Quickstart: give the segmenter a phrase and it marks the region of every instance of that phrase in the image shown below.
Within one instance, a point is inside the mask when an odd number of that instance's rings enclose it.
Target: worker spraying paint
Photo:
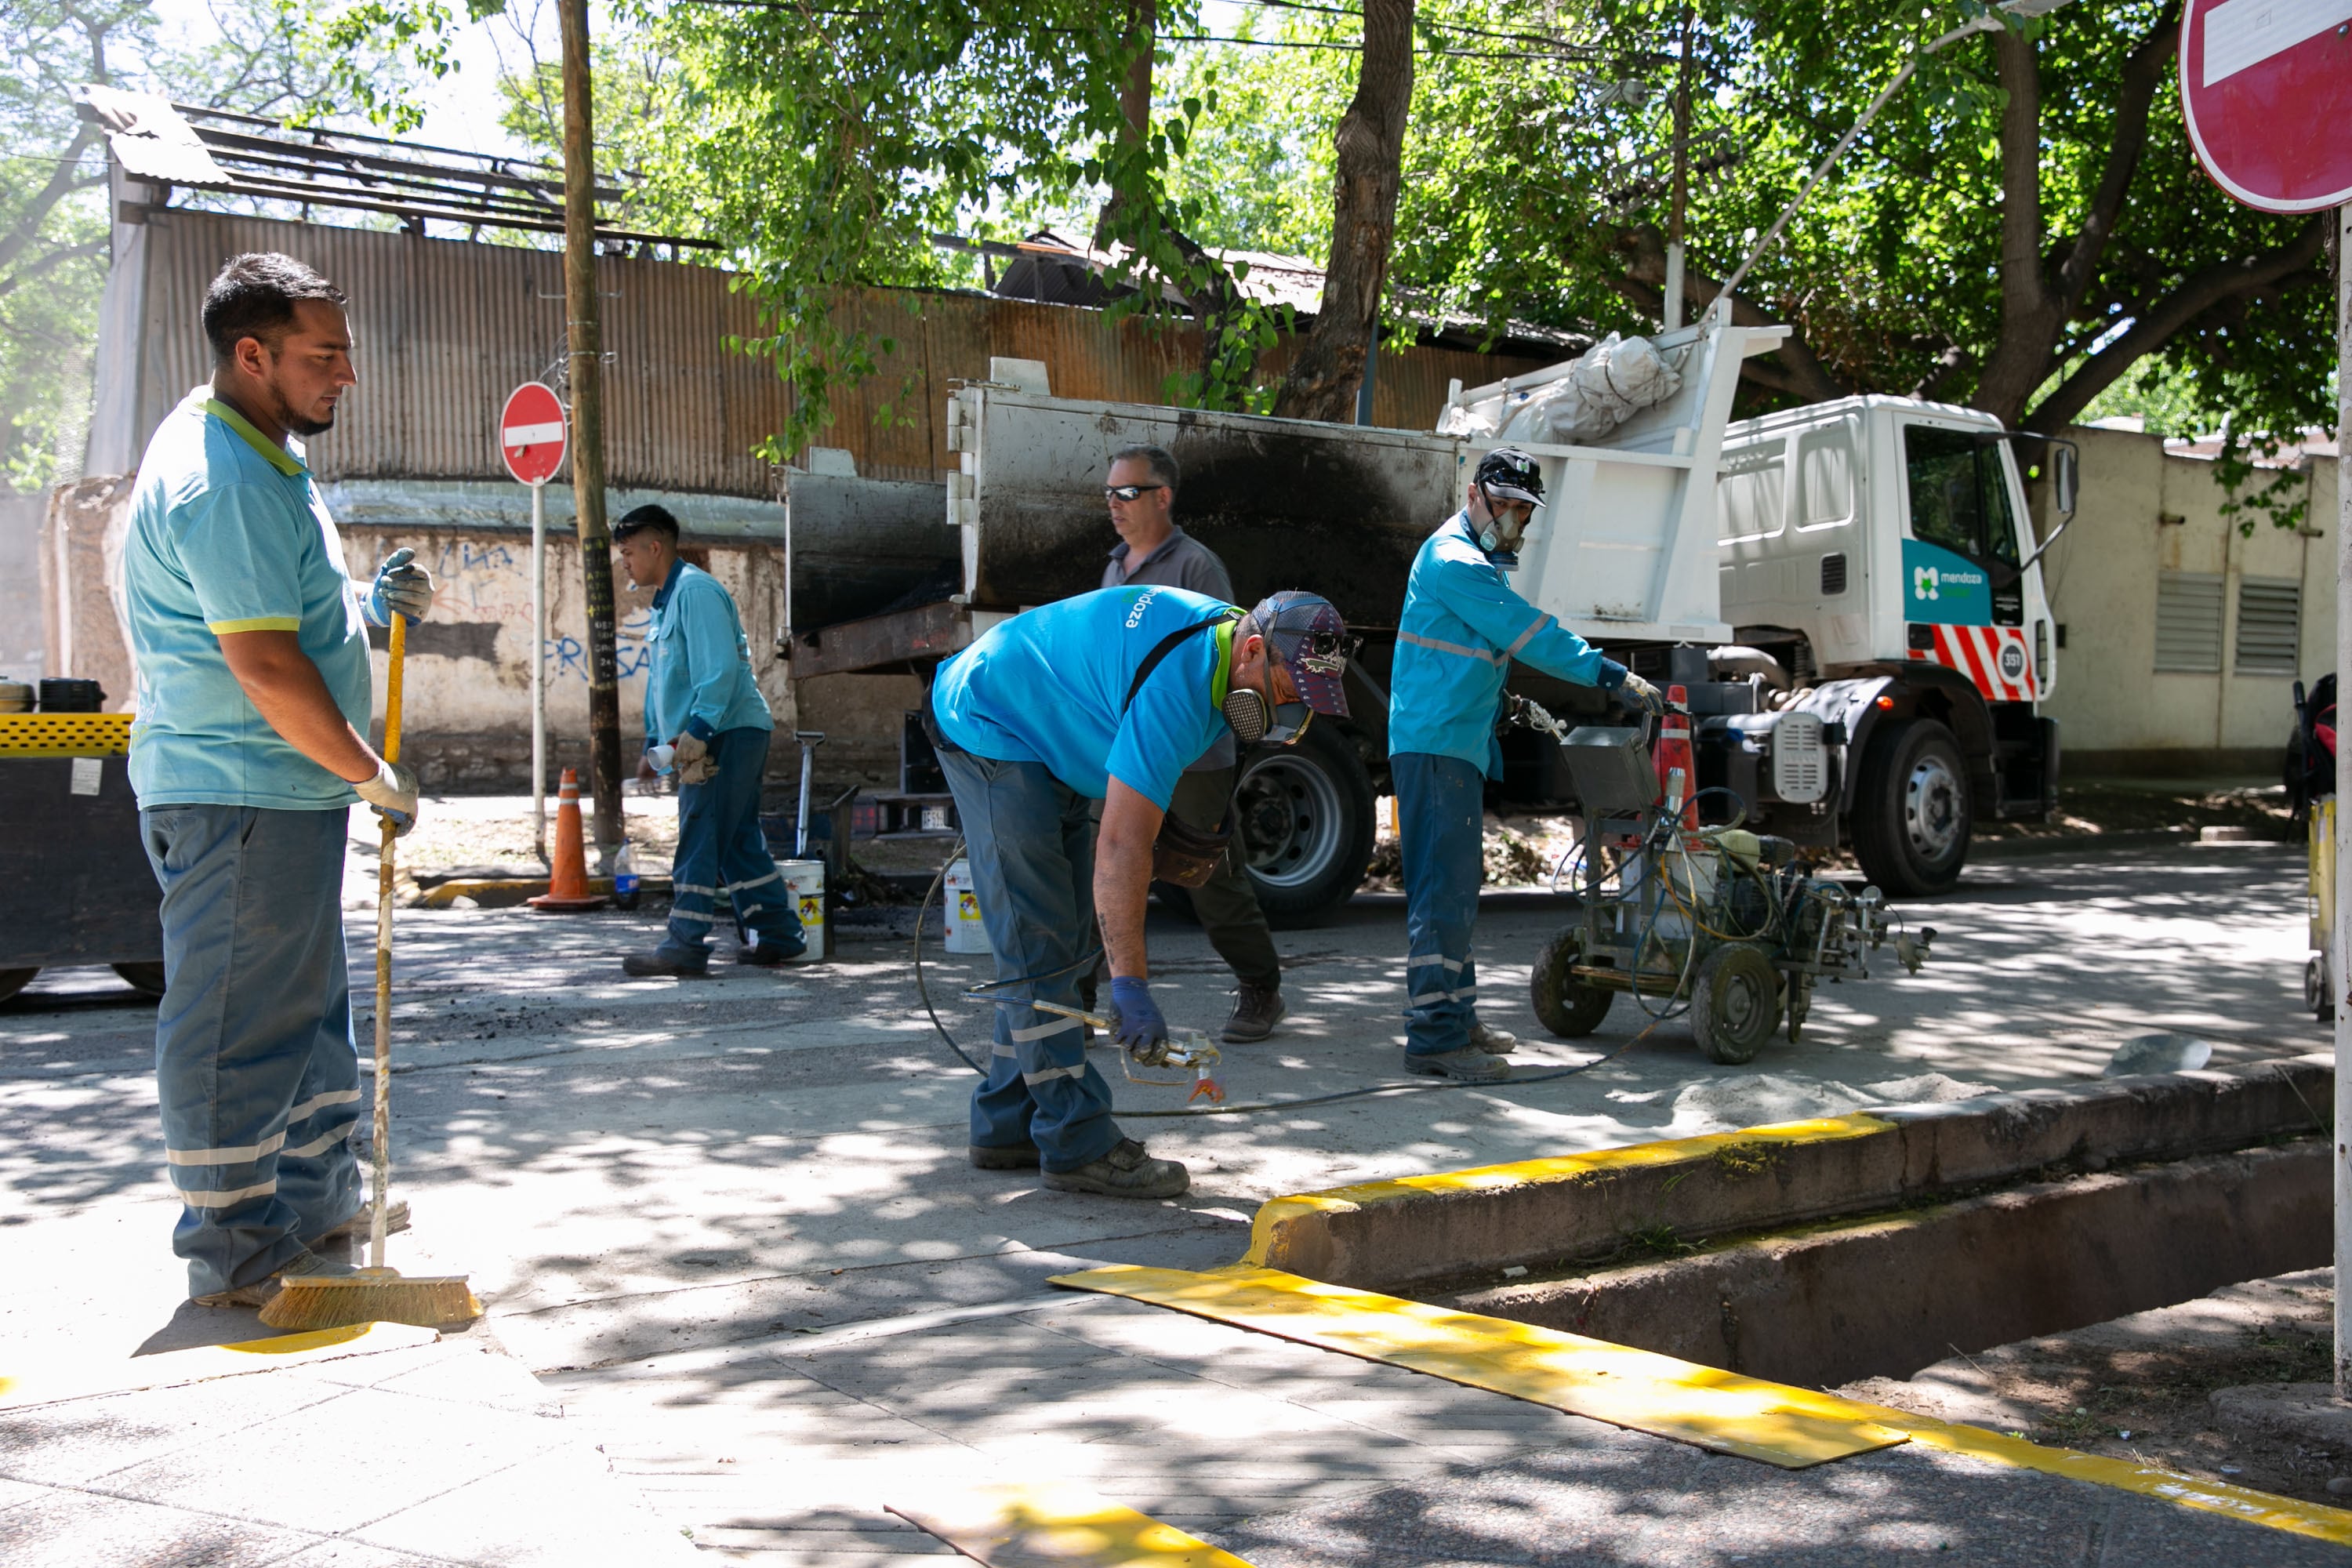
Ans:
[[[623,966],[630,975],[698,977],[708,973],[716,894],[722,886],[730,893],[740,963],[763,966],[782,963],[805,952],[805,937],[783,877],[767,847],[759,817],[760,795],[774,722],[754,679],[739,611],[724,585],[678,556],[679,524],[665,508],[648,503],[626,513],[611,530],[615,547],[634,591],[653,590],[641,780],[656,777],[656,750],[667,744],[678,782],[678,842],[672,872],[673,901],[666,939],[655,948],[624,954]]]
[[[1278,592],[1247,613],[1203,595],[1161,586],[1101,590],[1024,612],[999,625],[939,668],[929,697],[929,728],[959,810],[978,900],[999,970],[992,1058],[971,1102],[970,1159],[980,1169],[1041,1170],[1047,1188],[1135,1198],[1171,1198],[1187,1190],[1190,1174],[1180,1162],[1152,1158],[1113,1121],[1109,1088],[1086,1058],[1077,986],[1095,959],[1090,927],[1098,921],[1118,1013],[1117,1041],[1142,1062],[1163,1059],[1170,1030],[1150,993],[1143,923],[1156,847],[1205,868],[1212,846],[1167,811],[1181,773],[1228,734],[1246,742],[1295,743],[1315,712],[1344,718],[1345,626],[1330,604],[1308,593]],[[1090,833],[1090,802],[1102,801],[1099,835]]]
[[[1391,765],[1398,797],[1403,879],[1407,895],[1407,1070],[1474,1081],[1505,1079],[1516,1038],[1478,1020],[1471,946],[1483,868],[1483,784],[1501,775],[1501,753],[1496,734],[1506,675],[1514,658],[1562,679],[1601,688],[1656,713],[1664,699],[1654,685],[1602,655],[1513,590],[1503,576],[1545,495],[1541,472],[1533,457],[1498,447],[1483,457],[1465,492],[1464,509],[1439,527],[1419,551],[1409,575],[1393,668],[1390,715]]]
[[[246,254],[231,258],[207,288],[201,318],[215,357],[214,375],[165,416],[141,460],[121,584],[139,681],[129,765],[146,848],[161,888],[166,985],[157,1021],[158,1091],[169,1174],[184,1207],[173,1237],[194,1300],[209,1306],[266,1306],[290,1278],[350,1275],[348,1239],[368,1226],[351,1136],[361,1100],[341,914],[348,805],[357,797],[406,830],[418,813],[415,774],[384,761],[364,738],[373,703],[366,626],[423,619],[434,602],[435,582],[404,548],[388,556],[364,596],[348,576],[341,540],[307,468],[302,439],[331,429],[343,394],[357,383],[342,293],[306,266],[280,254]]]

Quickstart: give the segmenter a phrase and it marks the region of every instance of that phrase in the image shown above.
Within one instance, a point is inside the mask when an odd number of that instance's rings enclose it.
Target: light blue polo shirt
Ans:
[[[751,671],[747,639],[736,605],[725,586],[698,567],[678,560],[652,603],[652,623],[646,638],[652,658],[644,709],[648,745],[672,741],[688,731],[707,742],[719,731],[741,728],[772,731],[774,721]]]
[[[336,527],[315,492],[299,442],[278,447],[205,387],[198,387],[162,422],[141,461],[122,565],[124,599],[137,674],[136,716],[131,726],[129,773],[141,805],[213,804],[301,810],[337,809],[358,799],[345,781],[305,757],[270,728],[230,672],[218,639],[226,633],[293,630],[344,717],[363,735],[371,723],[372,681],[364,621]]]
[[[1085,797],[1104,798],[1114,777],[1166,809],[1179,775],[1230,730],[1222,711],[1232,660],[1232,625],[1187,637],[1151,673],[1122,716],[1121,708],[1139,665],[1171,631],[1209,620],[1229,606],[1208,595],[1177,588],[1130,585],[1087,594],[1026,611],[998,625],[940,667],[933,687],[933,710],[946,737],[970,752],[996,760],[1042,762],[1061,781]]]

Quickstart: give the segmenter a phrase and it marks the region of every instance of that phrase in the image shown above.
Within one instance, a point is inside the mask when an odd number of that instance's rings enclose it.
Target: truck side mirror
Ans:
[[[2070,445],[2053,445],[2053,507],[2059,515],[2071,518],[2076,510],[2077,493],[2077,460],[2075,448]]]

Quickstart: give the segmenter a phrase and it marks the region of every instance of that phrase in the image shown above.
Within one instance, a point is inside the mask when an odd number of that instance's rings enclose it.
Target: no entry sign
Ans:
[[[553,391],[542,384],[530,381],[517,387],[508,396],[499,418],[499,446],[504,464],[518,481],[535,486],[545,484],[563,463],[567,437],[564,409]]]
[[[2196,152],[2208,174],[2231,196],[2256,208],[2283,213],[2306,212],[2352,203],[2352,0],[2188,0],[2180,33],[2179,78],[2186,123]]]

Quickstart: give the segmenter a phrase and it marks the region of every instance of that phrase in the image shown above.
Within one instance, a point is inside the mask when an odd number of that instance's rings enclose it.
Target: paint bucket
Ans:
[[[806,945],[803,953],[791,963],[810,963],[830,956],[825,919],[824,863],[821,860],[793,859],[778,862],[790,897],[793,900]]]
[[[105,695],[97,680],[73,678],[44,678],[38,684],[39,706],[43,712],[98,712],[101,710]]]
[[[28,683],[0,680],[0,713],[28,713],[34,711],[36,700],[36,688]]]
[[[992,951],[983,925],[968,858],[959,858],[950,865],[945,879],[944,946],[949,952],[988,955]]]

